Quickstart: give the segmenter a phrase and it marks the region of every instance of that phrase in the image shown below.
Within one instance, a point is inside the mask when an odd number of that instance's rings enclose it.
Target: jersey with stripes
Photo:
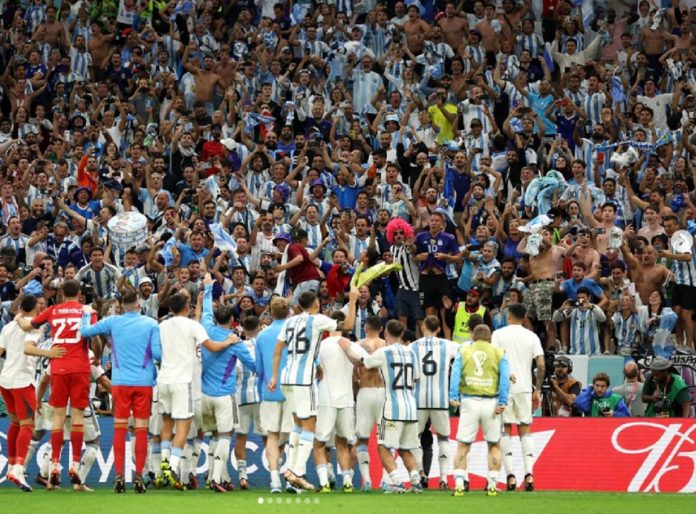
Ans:
[[[449,372],[451,363],[455,357],[459,346],[452,341],[432,336],[427,336],[413,342],[411,348],[415,355],[420,371],[421,379],[417,382],[415,392],[418,409],[438,409],[445,410],[449,408]]]
[[[363,358],[363,363],[367,369],[379,368],[385,384],[385,402],[383,408],[383,418],[389,421],[417,421],[417,410],[415,392],[415,382],[420,378],[420,367],[415,354],[410,347],[397,343],[379,349],[374,353]]]
[[[237,384],[236,399],[238,405],[243,405],[261,402],[259,380],[258,375],[247,367],[242,365],[241,361],[237,361],[237,374],[238,380]],[[253,360],[256,360],[256,338],[251,338],[240,343],[246,347]]]
[[[337,321],[321,314],[312,315],[305,312],[288,318],[277,339],[286,343],[288,352],[286,366],[283,371],[280,384],[287,385],[301,385],[308,386],[313,383],[320,339],[325,331],[336,331]]]

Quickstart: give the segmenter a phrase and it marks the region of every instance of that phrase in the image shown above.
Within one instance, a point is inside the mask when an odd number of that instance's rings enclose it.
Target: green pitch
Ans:
[[[206,491],[149,491],[144,495],[136,495],[130,490],[124,495],[116,495],[108,489],[100,489],[92,493],[75,493],[69,490],[50,492],[39,490],[29,494],[3,486],[0,490],[0,503],[3,512],[11,513],[110,514],[197,514],[239,512],[246,514],[329,514],[342,513],[379,514],[416,513],[447,514],[453,512],[476,512],[552,514],[576,512],[586,514],[649,512],[668,509],[670,514],[687,513],[693,514],[696,503],[693,495],[662,494],[658,495],[602,493],[566,493],[548,492],[526,493],[499,493],[497,497],[489,498],[481,491],[470,492],[463,498],[453,498],[448,493],[426,492],[420,495],[409,494],[396,496],[377,493],[346,495],[340,492],[325,494],[312,493],[295,496],[284,494],[271,496],[267,491],[251,491],[216,494]]]

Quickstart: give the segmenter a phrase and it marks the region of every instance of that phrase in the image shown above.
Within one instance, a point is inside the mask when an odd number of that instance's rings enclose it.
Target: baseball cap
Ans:
[[[469,289],[468,294],[476,295],[477,296],[481,296],[482,292],[480,287],[478,286],[474,286]]]
[[[569,368],[571,367],[571,363],[569,358],[562,356],[557,356],[554,361],[554,366]]]
[[[152,280],[148,277],[143,277],[145,278],[140,279],[138,288],[139,287],[145,284],[153,284]]]

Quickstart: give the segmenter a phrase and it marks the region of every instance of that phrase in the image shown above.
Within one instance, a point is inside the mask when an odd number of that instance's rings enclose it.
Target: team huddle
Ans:
[[[208,273],[196,313],[191,312],[189,292],[176,293],[169,301],[171,314],[159,323],[142,314],[137,293],[123,292],[120,313],[98,320],[91,307],[80,304],[80,283],[69,279],[62,284],[63,303],[46,308],[36,296],[24,296],[15,320],[4,327],[0,336],[0,356],[5,353],[6,363],[0,374],[0,389],[10,414],[7,479],[29,493],[25,470],[45,432],[50,431],[51,452],[43,458],[37,482],[49,489],[60,487],[62,448],[67,437],[73,447],[68,474],[75,490],[90,491],[85,481],[96,458],[100,430],[90,403],[90,383],[95,380],[113,396],[115,492],[125,493],[125,444],[129,433],[134,461],[133,487],[136,493],[145,493],[148,487],[197,488],[196,466],[204,434],[209,437],[207,484],[212,491],[224,493],[233,489],[227,463],[234,450],[240,489],[247,489],[246,439],[253,432],[263,437],[270,475],[271,493],[330,492],[336,482],[331,449],[335,448],[344,493],[354,492],[354,467],[359,468],[362,491],[370,491],[378,483],[386,494],[408,491],[396,461],[397,452],[408,472],[411,492],[421,492],[426,481],[420,437],[426,430],[436,432],[441,489],[449,490],[448,477],[454,475],[454,497],[469,491],[468,452],[481,428],[489,450],[487,495],[496,495],[501,463],[506,470],[508,491],[518,488],[512,468],[511,427],[517,424],[524,456],[525,490],[534,490],[533,472],[534,452],[529,428],[544,373],[543,352],[537,335],[522,326],[526,311],[520,303],[509,307],[510,325],[493,333],[477,315],[469,320],[471,340],[459,344],[439,337],[440,321],[435,315],[423,320],[420,339],[408,342],[402,322],[369,316],[364,320],[366,337],[358,342],[346,339],[355,324],[358,288],[351,288],[346,311],[319,315],[320,304],[315,292],[300,293],[293,316],[288,300],[277,296],[270,301],[271,323],[263,329],[255,316],[245,318],[241,339],[232,328],[232,308],[213,305],[212,279]],[[106,343],[111,350],[111,378],[107,378],[89,348]],[[376,425],[382,475],[370,471],[369,439]],[[450,453],[450,407],[459,409],[456,456]],[[319,488],[307,479],[307,464],[313,454]],[[536,393],[531,369],[536,363]],[[285,455],[285,470],[281,480],[281,459]]]

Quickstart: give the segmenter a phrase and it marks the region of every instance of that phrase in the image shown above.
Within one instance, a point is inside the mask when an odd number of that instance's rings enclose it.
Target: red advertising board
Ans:
[[[535,418],[533,426],[536,459],[534,473],[537,490],[641,492],[673,492],[696,493],[696,420],[676,418],[626,418],[604,419],[582,418]],[[480,436],[472,446],[469,459],[469,473],[472,488],[483,488],[487,474],[486,445]],[[372,483],[376,485],[380,483],[382,473],[374,436],[370,446]],[[513,437],[514,470],[518,483],[522,483],[524,472],[519,438]],[[439,479],[437,460],[437,440],[435,440],[433,464],[430,475],[430,487],[437,487]],[[456,434],[458,419],[451,419],[452,437]],[[456,450],[456,440],[450,439],[451,456]],[[505,472],[501,471],[500,482],[505,482]],[[450,487],[452,482],[450,469]]]

